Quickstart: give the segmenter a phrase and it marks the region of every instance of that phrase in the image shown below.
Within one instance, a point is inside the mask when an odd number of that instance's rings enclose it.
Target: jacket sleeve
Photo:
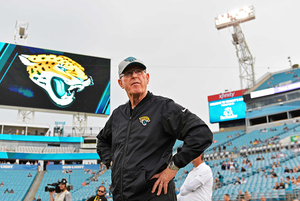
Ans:
[[[184,141],[181,151],[174,155],[172,159],[177,167],[181,168],[185,166],[189,163],[194,159],[201,155],[212,143],[213,138],[213,134],[205,123],[197,116],[185,108],[177,104],[173,100],[167,101],[163,110],[163,125],[165,132],[171,134],[176,139]]]
[[[97,152],[100,158],[107,168],[109,168],[111,160],[112,160],[111,155],[112,137],[112,128],[111,130],[112,124],[111,126],[113,116],[111,116],[105,125],[105,126],[100,132],[97,136],[98,140],[97,145]]]

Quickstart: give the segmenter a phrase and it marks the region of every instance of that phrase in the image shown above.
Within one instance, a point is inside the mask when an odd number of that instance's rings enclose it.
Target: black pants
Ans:
[[[174,180],[171,180],[168,185],[168,187],[167,194],[164,194],[164,189],[162,189],[162,191],[160,195],[159,196],[155,195],[157,194],[157,189],[156,192],[152,194],[155,196],[152,196],[147,200],[152,201],[177,201],[177,196],[175,190],[175,185]]]

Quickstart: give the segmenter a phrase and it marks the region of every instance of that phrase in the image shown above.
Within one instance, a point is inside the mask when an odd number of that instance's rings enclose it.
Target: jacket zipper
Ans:
[[[126,139],[124,147],[123,160],[122,158],[121,169],[121,199],[122,201],[124,200],[123,195],[123,169],[125,161],[125,156],[127,151],[128,145],[128,140],[130,132],[131,125],[132,121],[131,120],[132,116],[130,116],[130,118],[127,131]]]

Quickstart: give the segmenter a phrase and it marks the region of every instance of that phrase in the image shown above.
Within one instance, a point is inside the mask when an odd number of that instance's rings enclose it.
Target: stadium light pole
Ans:
[[[244,87],[249,88],[253,87],[255,83],[254,68],[254,60],[252,55],[246,42],[244,35],[240,26],[240,23],[246,22],[255,19],[255,11],[253,6],[249,6],[242,9],[236,10],[219,16],[215,18],[215,25],[218,30],[230,27],[232,26],[234,32],[232,35],[233,39],[232,43],[233,43],[236,49],[236,53],[238,58],[239,64],[240,81],[241,89],[244,89]]]

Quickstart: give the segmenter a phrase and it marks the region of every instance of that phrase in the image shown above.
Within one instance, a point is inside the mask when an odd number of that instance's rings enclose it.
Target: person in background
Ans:
[[[251,196],[249,192],[247,191],[245,191],[244,198],[246,201],[247,201],[251,200]]]
[[[290,179],[290,176],[287,176],[285,181],[282,177],[281,181],[286,183],[287,187],[285,189],[286,199],[287,201],[291,201],[293,196],[293,192],[292,183]]]
[[[245,199],[244,194],[243,195],[241,190],[239,190],[238,193],[239,193],[236,199],[238,201],[242,201],[243,198],[244,200],[244,197]]]
[[[230,201],[230,197],[229,194],[225,194],[224,197],[224,201]]]
[[[218,174],[219,183],[218,187],[222,187],[224,182],[224,178],[223,175],[219,174],[221,173],[219,171]]]
[[[237,179],[234,183],[233,185],[240,185],[241,183],[239,179],[239,177],[237,177]]]
[[[107,198],[105,196],[105,190],[106,190],[104,186],[100,186],[97,191],[97,195],[89,198],[87,201],[107,201]]]
[[[280,187],[278,183],[279,182],[275,182],[275,186],[274,186],[273,190],[277,190],[281,188]]]
[[[242,184],[246,184],[247,181],[243,178],[245,177],[242,177],[241,185]]]
[[[181,186],[179,195],[177,197],[178,201],[184,201],[199,200],[206,201],[204,200],[211,201],[212,199],[213,175],[212,174],[211,168],[203,162],[204,158],[204,153],[192,161],[192,163],[194,167],[188,175],[185,181],[182,186]]]
[[[50,196],[50,201],[72,201],[72,197],[71,193],[67,190],[67,186],[68,184],[67,179],[63,178],[60,183],[59,187],[61,191],[60,193],[56,194],[55,198],[53,200],[53,196],[54,192],[55,191],[49,192]]]

